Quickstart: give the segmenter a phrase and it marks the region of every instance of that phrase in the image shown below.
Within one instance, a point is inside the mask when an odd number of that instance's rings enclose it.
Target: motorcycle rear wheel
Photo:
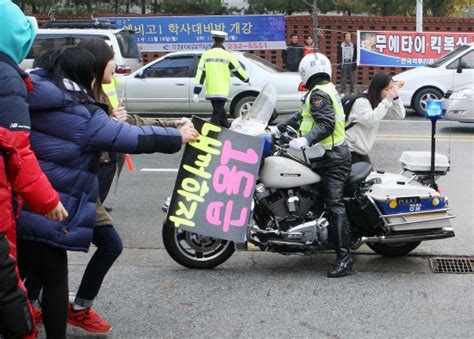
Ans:
[[[396,257],[406,255],[420,245],[421,242],[406,242],[402,243],[390,244],[372,243],[368,243],[367,246],[371,249],[378,254],[388,257]]]
[[[164,245],[167,252],[171,257],[175,261],[182,266],[193,269],[211,269],[223,263],[234,253],[235,249],[234,243],[230,241],[203,236],[198,234],[182,230],[178,228],[169,227],[163,226],[162,234]]]

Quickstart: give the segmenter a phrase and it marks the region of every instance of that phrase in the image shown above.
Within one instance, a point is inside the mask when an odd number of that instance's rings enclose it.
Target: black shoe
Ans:
[[[327,277],[331,278],[335,278],[344,277],[352,274],[352,269],[354,265],[355,261],[352,257],[347,258],[349,259],[344,260],[344,259],[340,260],[338,259],[335,266],[333,270],[328,272]]]

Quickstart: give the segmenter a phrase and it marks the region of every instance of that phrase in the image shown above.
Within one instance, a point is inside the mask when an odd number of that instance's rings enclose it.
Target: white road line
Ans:
[[[431,124],[430,120],[429,119],[415,120],[405,119],[401,120],[397,119],[384,119],[379,122],[384,123],[398,123],[405,124],[403,123],[416,124]],[[438,119],[437,124],[452,124],[455,126],[462,126],[459,122],[448,120],[439,120]],[[468,126],[470,125],[466,125],[464,126]]]
[[[377,140],[390,141],[422,141],[431,140],[431,135],[405,135],[383,134],[379,134],[376,138]],[[474,142],[474,136],[452,135],[451,136],[447,135],[442,135],[436,134],[436,141],[451,142]]]
[[[178,168],[144,168],[139,170],[142,172],[178,172]]]

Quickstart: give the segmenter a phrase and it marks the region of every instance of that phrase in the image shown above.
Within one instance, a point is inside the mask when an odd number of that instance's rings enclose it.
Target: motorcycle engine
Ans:
[[[307,221],[313,220],[319,216],[316,206],[317,196],[317,192],[315,188],[310,186],[305,186],[297,188],[287,189],[271,189],[266,187],[260,182],[256,187],[255,195],[257,205],[255,209],[255,216],[259,224],[271,227],[277,226],[280,230],[285,231],[291,228]],[[276,222],[276,226],[271,224]]]
[[[300,252],[310,252],[318,248],[324,248],[328,242],[328,228],[329,224],[324,215],[323,211],[317,207],[319,199],[317,197],[317,191],[314,186],[305,186],[297,188],[287,189],[273,189],[265,187],[261,182],[256,186],[255,197],[254,219],[258,225],[251,226],[250,238],[253,242],[261,246],[265,246],[270,249],[281,253]]]

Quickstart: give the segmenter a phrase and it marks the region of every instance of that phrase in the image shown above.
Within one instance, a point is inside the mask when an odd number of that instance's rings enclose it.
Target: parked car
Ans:
[[[212,108],[210,101],[205,99],[205,90],[201,91],[198,104],[192,101],[196,70],[203,51],[183,51],[168,54],[150,63],[131,74],[120,79],[121,85],[118,92],[123,101],[128,112],[144,114],[211,114]],[[238,116],[249,110],[265,83],[272,83],[277,92],[276,113],[289,113],[298,110],[301,105],[302,92],[298,91],[300,80],[298,73],[284,72],[269,62],[250,53],[234,52],[243,68],[248,72],[250,79],[250,84],[245,83],[232,75],[231,82],[231,90],[226,109],[232,116]]]
[[[445,105],[446,112],[445,119],[450,120],[462,122],[469,122],[474,123],[474,83],[469,87],[455,92],[450,95]]]
[[[399,91],[400,97],[406,106],[411,107],[421,115],[424,115],[427,100],[432,100],[441,99],[447,91],[456,91],[467,86],[472,84],[474,80],[474,43],[470,43],[459,47],[436,61],[432,64],[424,67],[419,67],[405,71],[395,76],[392,80],[404,82],[404,86]]]
[[[128,74],[136,70],[143,65],[140,57],[140,53],[137,44],[132,38],[133,32],[128,30],[120,29],[63,28],[47,28],[43,29],[39,29],[32,48],[27,57],[20,65],[21,68],[26,69],[31,68],[33,64],[34,58],[46,51],[55,48],[67,46],[75,46],[83,39],[97,38],[105,40],[113,49],[115,53],[116,73],[121,75]]]

